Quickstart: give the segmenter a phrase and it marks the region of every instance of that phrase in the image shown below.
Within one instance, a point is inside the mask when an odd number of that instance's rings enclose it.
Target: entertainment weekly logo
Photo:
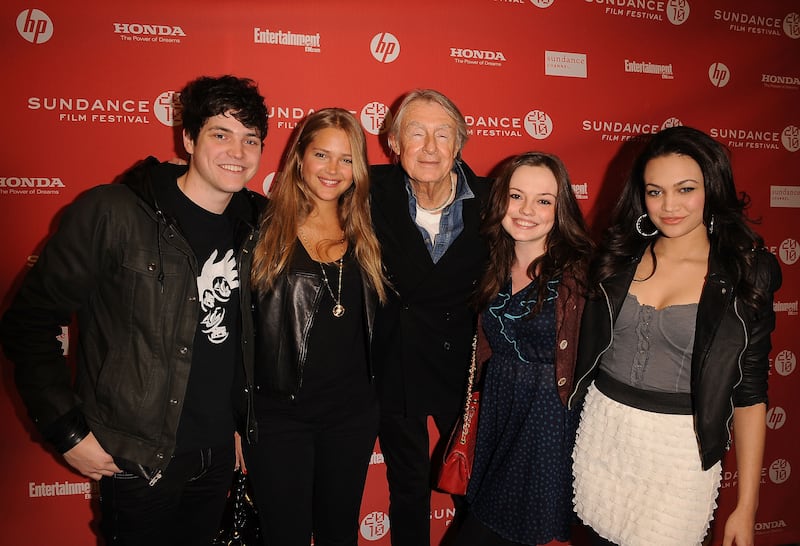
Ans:
[[[773,130],[760,130],[736,128],[725,128],[713,127],[708,131],[712,137],[720,140],[732,149],[741,148],[780,151],[782,147],[787,151],[794,152],[800,150],[800,130],[795,126],[788,126],[780,132]]]
[[[114,33],[118,35],[122,41],[127,43],[150,44],[156,43],[163,44],[182,44],[182,38],[186,38],[186,34],[180,26],[160,24],[140,23],[123,23],[115,22],[113,25]]]
[[[54,31],[54,26],[49,16],[44,12],[38,9],[27,9],[19,13],[16,20],[16,27],[21,37],[32,44],[41,44],[46,42],[52,38]]]
[[[311,53],[321,53],[321,37],[320,33],[310,34],[298,33],[291,31],[263,29],[259,27],[254,27],[253,32],[253,43],[258,44],[286,46],[298,48],[302,48],[304,52]]]
[[[0,176],[0,196],[25,195],[60,195],[61,191],[66,187],[64,183],[60,178],[55,177]]]
[[[28,482],[28,494],[29,498],[44,498],[66,496],[82,496],[86,499],[90,499],[99,494],[99,487],[98,482],[59,482],[57,481],[52,483],[46,483],[42,482],[38,483],[32,482]]]
[[[687,0],[584,0],[589,4],[593,4],[603,9],[606,15],[657,22],[669,21],[673,25],[681,25],[688,20],[690,13],[690,6]]]
[[[121,98],[103,97],[30,96],[27,100],[28,110],[43,112],[56,117],[59,122],[78,124],[117,125],[124,124],[135,125],[150,124],[152,116],[165,126],[175,126],[181,123],[180,111],[177,106],[178,91],[164,91],[152,100],[130,97]]]
[[[792,11],[783,17],[770,15],[757,14],[741,11],[730,11],[716,8],[713,13],[713,20],[721,24],[727,25],[727,30],[731,32],[755,34],[776,37],[786,36],[793,39],[800,39],[800,14]]]
[[[677,117],[672,117],[659,124],[658,123],[635,121],[611,120],[583,120],[581,127],[583,131],[599,135],[600,141],[611,142],[624,142],[636,139],[645,135],[652,135],[666,128],[678,126],[683,124]]]
[[[634,61],[626,59],[624,61],[624,69],[626,73],[652,74],[656,75],[660,75],[662,79],[673,79],[674,77],[672,63],[668,64],[659,64],[646,61]]]
[[[524,116],[502,115],[480,115],[470,114],[464,116],[467,126],[467,132],[469,136],[488,138],[517,138],[522,137],[526,134],[536,140],[542,140],[548,138],[553,130],[553,122],[549,115],[541,110],[536,109],[528,111]]]

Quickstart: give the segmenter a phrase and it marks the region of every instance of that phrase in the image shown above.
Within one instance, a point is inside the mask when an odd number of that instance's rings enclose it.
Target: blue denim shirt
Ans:
[[[457,184],[456,195],[453,202],[442,211],[440,219],[439,232],[434,242],[426,229],[417,225],[433,262],[437,263],[452,243],[460,234],[464,227],[462,211],[463,207],[462,200],[474,198],[474,194],[467,183],[465,175],[461,166],[461,162],[457,159],[453,169],[457,176]],[[409,201],[409,214],[416,224],[417,203],[408,176],[405,176],[405,183]]]

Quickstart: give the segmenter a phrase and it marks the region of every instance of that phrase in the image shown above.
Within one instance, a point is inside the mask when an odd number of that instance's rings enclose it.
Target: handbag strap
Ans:
[[[471,362],[470,365],[468,379],[464,410],[464,422],[468,424],[469,420],[470,407],[474,384],[476,380],[476,373],[477,369],[476,358],[476,353],[478,336],[477,331],[473,337],[472,346]]]

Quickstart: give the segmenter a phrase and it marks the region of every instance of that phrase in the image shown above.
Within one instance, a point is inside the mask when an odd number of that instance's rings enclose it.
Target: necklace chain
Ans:
[[[342,286],[343,265],[344,255],[336,262],[338,265],[338,295],[335,295],[331,287],[325,270],[322,262],[319,262],[320,268],[322,272],[324,282],[332,298],[335,302],[332,313],[336,318],[340,317],[344,314],[345,310],[344,306],[341,304]]]
[[[333,262],[338,265],[338,297],[333,291],[329,282],[327,274],[323,265],[322,261],[318,261],[322,274],[324,283],[332,299],[335,303],[332,310],[333,317],[340,318],[345,312],[345,307],[341,304],[343,269],[344,255],[338,260]],[[306,237],[303,229],[298,229],[298,234],[308,250],[311,251],[310,243]],[[344,244],[344,236],[338,243]]]
[[[436,207],[432,208],[426,208],[421,205],[417,196],[412,187],[412,193],[417,202],[417,207],[423,211],[429,213],[436,213],[441,211],[452,203],[454,199],[456,191],[456,182],[451,173],[451,187],[449,195],[447,199],[440,205]]]

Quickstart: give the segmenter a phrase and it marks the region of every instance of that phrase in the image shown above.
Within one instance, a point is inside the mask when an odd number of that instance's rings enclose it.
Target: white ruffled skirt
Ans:
[[[589,388],[582,413],[573,454],[574,504],[579,518],[605,538],[621,546],[680,546],[701,545],[714,514],[721,475],[721,462],[706,471],[702,470],[692,416],[652,413],[621,404],[605,396],[592,384]]]

